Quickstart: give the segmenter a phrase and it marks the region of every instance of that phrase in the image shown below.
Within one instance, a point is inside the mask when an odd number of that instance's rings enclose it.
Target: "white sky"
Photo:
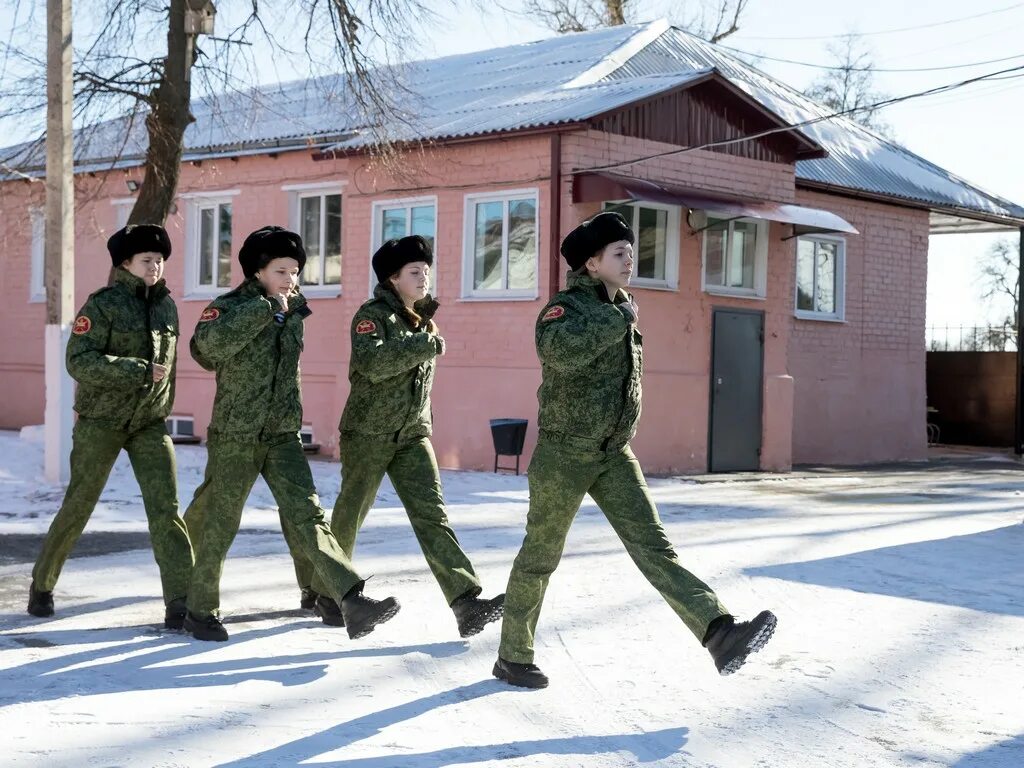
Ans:
[[[739,33],[727,39],[728,45],[764,55],[817,63],[830,63],[827,36],[855,32],[865,33],[878,68],[942,67],[1020,55],[1020,60],[947,71],[878,74],[875,88],[889,95],[903,95],[1024,63],[1024,2],[986,0],[968,5],[950,0],[933,0],[929,3],[895,3],[889,0],[751,0]],[[1024,155],[1019,144],[1020,127],[1024,124],[1024,78],[968,86],[949,94],[919,99],[885,109],[881,116],[892,126],[897,140],[922,156],[982,187],[1024,204]],[[531,41],[552,34],[537,23],[499,11],[496,3],[483,0],[455,0],[429,4],[441,12],[440,22],[430,29],[410,29],[410,47],[402,53],[409,58],[427,58]],[[928,324],[973,324],[1001,318],[1006,306],[988,307],[978,299],[977,263],[995,237],[988,234],[932,237],[928,297]],[[642,21],[674,13],[676,17],[699,10],[699,2],[674,3],[663,0],[637,0],[637,18]],[[764,60],[758,65],[768,73],[796,87],[805,87],[819,70]],[[262,82],[290,79],[303,71],[291,61],[260,57],[257,75]],[[226,34],[250,3],[239,0],[220,0],[217,34]],[[302,30],[286,16],[277,32],[284,39],[298,40]],[[0,37],[6,40],[10,22],[5,13],[0,20]],[[10,7],[15,0],[0,0],[0,8]],[[876,33],[916,26],[910,31]],[[515,6],[522,0],[504,0],[505,5]],[[85,0],[75,5],[84,14]]]

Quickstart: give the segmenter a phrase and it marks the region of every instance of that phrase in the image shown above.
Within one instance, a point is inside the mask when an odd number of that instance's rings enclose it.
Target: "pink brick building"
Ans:
[[[1024,209],[986,193],[843,119],[806,124],[827,111],[712,46],[661,23],[588,33],[412,65],[409,70],[419,116],[403,138],[430,141],[424,148],[409,149],[402,174],[381,171],[337,104],[325,103],[307,83],[263,93],[273,112],[238,99],[252,117],[225,125],[200,104],[189,132],[175,212],[167,222],[175,250],[166,273],[179,307],[184,343],[209,299],[240,281],[236,250],[248,231],[273,222],[302,232],[311,256],[302,280],[311,303],[302,368],[305,412],[312,438],[329,454],[337,449],[336,425],[346,398],[350,318],[371,290],[370,255],[385,238],[415,232],[434,239],[438,321],[449,351],[439,362],[433,397],[436,451],[443,466],[485,469],[493,462],[489,418],[529,418],[526,457],[535,441],[539,366],[532,341],[537,313],[565,277],[557,243],[580,220],[607,206],[623,206],[639,234],[635,285],[645,346],[644,414],[634,448],[648,471],[786,470],[796,463],[852,463],[922,458],[925,453],[925,303],[929,233],[975,225],[1022,226]],[[0,428],[41,423],[43,411],[42,183],[9,176],[0,181],[0,242],[7,266],[0,274],[0,324]],[[109,262],[103,242],[128,216],[145,146],[132,135],[115,165],[92,143],[76,178],[76,297],[79,302],[105,282]],[[175,430],[205,434],[214,394],[213,379],[185,354],[179,362]],[[38,158],[27,148],[19,164],[24,175],[39,178]],[[116,120],[104,132],[118,136]]]

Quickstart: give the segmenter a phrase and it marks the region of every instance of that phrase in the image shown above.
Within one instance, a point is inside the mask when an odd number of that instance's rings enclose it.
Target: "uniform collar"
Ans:
[[[166,286],[166,282],[163,278],[153,286],[148,288],[143,280],[119,265],[115,270],[113,278],[115,285],[121,285],[131,294],[145,301],[156,301],[168,295],[170,291]]]
[[[586,272],[569,271],[567,279],[567,288],[581,290],[592,294],[605,303],[620,303],[628,301],[628,295],[624,289],[619,289],[613,298],[609,297],[604,283],[592,277]]]

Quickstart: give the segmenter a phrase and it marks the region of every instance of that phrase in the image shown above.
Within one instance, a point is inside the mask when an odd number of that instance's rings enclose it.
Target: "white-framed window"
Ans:
[[[529,189],[465,195],[465,200],[462,295],[464,299],[535,299],[538,295],[538,236],[539,232],[538,193],[536,189]]]
[[[618,212],[629,222],[637,240],[634,245],[634,271],[630,286],[676,290],[678,286],[680,208],[675,206],[652,203],[605,202],[604,210]]]
[[[46,302],[45,279],[45,216],[44,209],[40,207],[33,207],[28,210],[30,230],[30,290],[29,301],[35,303]]]
[[[372,204],[372,234],[370,256],[387,240],[412,235],[420,235],[428,242],[434,254],[435,259],[430,282],[430,289],[433,294],[436,290],[436,277],[438,265],[437,244],[437,196],[421,197],[376,201]],[[371,267],[369,278],[370,282],[369,289],[371,296],[377,283],[376,276]]]
[[[308,257],[300,278],[306,296],[338,296],[341,291],[343,214],[343,183],[289,185],[281,188],[290,194],[290,211],[291,229],[301,236]]]
[[[186,256],[186,296],[198,298],[210,298],[230,289],[232,277],[232,195],[207,195],[188,196],[188,216]]]
[[[111,200],[111,204],[114,208],[115,218],[115,226],[114,231],[119,230],[126,226],[131,212],[136,202],[136,198],[117,198]]]
[[[768,222],[755,219],[726,219],[709,212],[703,235],[702,276],[702,288],[704,292],[754,298],[764,298],[767,293]]]
[[[843,321],[845,312],[845,238],[833,236],[813,235],[799,237],[797,243],[795,308],[797,317],[807,319]]]

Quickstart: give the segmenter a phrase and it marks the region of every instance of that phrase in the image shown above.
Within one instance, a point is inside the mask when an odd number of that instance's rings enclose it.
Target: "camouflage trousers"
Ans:
[[[573,446],[542,436],[533,454],[528,472],[530,500],[525,539],[515,559],[507,587],[499,655],[506,660],[519,663],[533,663],[535,633],[547,585],[560,560],[568,531],[585,495],[589,493],[611,523],[633,561],[693,634],[701,641],[711,621],[728,613],[709,586],[682,567],[665,533],[639,465],[628,444],[604,451]]]
[[[155,557],[160,573],[164,602],[185,597],[192,563],[192,552],[185,526],[178,514],[175,452],[163,420],[135,432],[119,431],[100,426],[85,418],[79,418],[73,429],[73,445],[70,460],[70,481],[61,507],[52,522],[33,570],[32,577],[39,591],[53,591],[65,563],[86,525],[100,497],[114,463],[121,450],[126,450],[141,491]]]
[[[342,472],[341,488],[332,513],[331,528],[345,552],[352,557],[358,532],[375,501],[377,492],[385,474],[390,478],[407,513],[415,535],[429,567],[449,604],[458,597],[468,592],[479,594],[480,584],[472,565],[449,524],[442,494],[440,477],[435,455],[429,439],[425,437],[399,442],[379,440],[343,434],[340,445]],[[319,593],[318,582],[314,577],[313,586]],[[301,566],[296,566],[297,573],[303,570]]]
[[[339,602],[348,591],[362,581],[329,528],[319,501],[308,462],[297,434],[289,433],[254,442],[237,442],[213,437],[208,442],[208,459],[203,483],[197,489],[184,518],[195,548],[195,560],[188,593],[188,609],[196,617],[205,617],[220,610],[220,582],[227,553],[237,533],[245,503],[257,478],[262,474],[279,508],[284,533],[294,557],[299,556],[325,587],[324,592]]]

